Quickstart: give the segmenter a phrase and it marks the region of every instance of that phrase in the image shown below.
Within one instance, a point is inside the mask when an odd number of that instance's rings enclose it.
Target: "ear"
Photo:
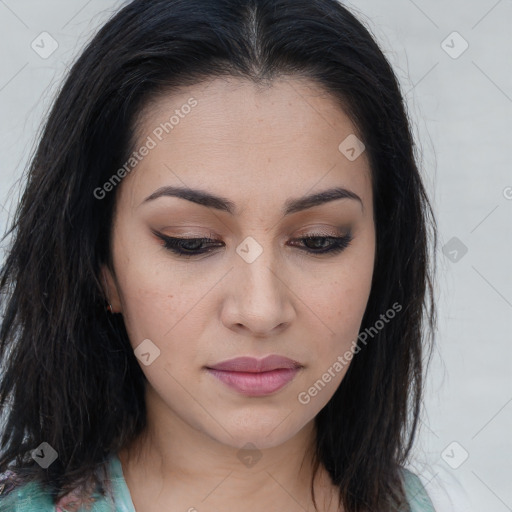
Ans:
[[[104,285],[104,291],[106,299],[112,306],[113,312],[118,313],[122,313],[122,308],[118,286],[117,282],[108,266],[102,263],[101,268],[101,273],[102,281]]]

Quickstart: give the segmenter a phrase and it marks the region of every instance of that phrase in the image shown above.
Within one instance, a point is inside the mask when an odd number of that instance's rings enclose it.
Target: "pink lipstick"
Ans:
[[[276,355],[271,355],[261,359],[250,357],[240,357],[222,362],[207,368],[208,372],[214,376],[229,387],[247,396],[264,396],[276,392],[281,389],[294,378],[302,366],[300,363],[285,357]]]

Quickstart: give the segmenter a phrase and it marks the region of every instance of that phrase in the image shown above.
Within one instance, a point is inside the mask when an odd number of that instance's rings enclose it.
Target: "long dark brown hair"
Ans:
[[[371,165],[377,244],[373,283],[361,330],[370,329],[395,302],[403,309],[358,352],[333,397],[317,416],[316,469],[323,463],[338,488],[346,512],[407,510],[400,469],[406,462],[417,431],[421,404],[425,354],[430,355],[436,320],[433,296],[434,259],[428,251],[436,248],[436,222],[418,169],[411,127],[396,76],[367,28],[336,0],[135,0],[124,7],[103,26],[74,64],[53,105],[30,166],[26,186],[7,235],[13,235],[0,275],[0,296],[3,319],[0,332],[2,436],[0,443],[0,472],[13,468],[24,481],[37,481],[47,487],[54,501],[93,476],[93,470],[137,437],[145,429],[144,375],[129,343],[122,316],[107,314],[99,266],[104,263],[112,266],[110,244],[112,217],[116,193],[99,200],[93,194],[127,161],[135,141],[137,115],[154,95],[218,76],[242,77],[257,83],[286,75],[311,79],[338,100],[361,134]],[[58,458],[47,470],[38,466],[29,453],[45,441],[58,452]]]

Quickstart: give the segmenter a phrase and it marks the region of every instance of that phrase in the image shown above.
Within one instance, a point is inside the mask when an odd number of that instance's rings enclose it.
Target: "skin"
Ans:
[[[310,492],[312,448],[315,438],[314,418],[334,394],[348,368],[349,361],[307,404],[300,403],[297,396],[311,387],[356,341],[371,289],[375,251],[375,233],[369,163],[364,152],[352,162],[337,149],[341,141],[357,130],[335,100],[311,81],[287,76],[264,88],[238,78],[215,79],[155,98],[139,117],[136,148],[192,96],[199,102],[163,139],[157,145],[118,186],[112,245],[114,272],[103,266],[107,296],[115,312],[122,313],[133,349],[148,338],[161,352],[149,366],[139,363],[148,380],[146,395],[149,427],[136,442],[119,453],[124,475],[137,512],[172,511],[236,510],[242,502],[246,511],[276,510],[295,511],[314,510]],[[284,388],[266,397],[246,397],[209,374],[205,367],[239,356],[263,357],[269,354],[284,355],[304,365]],[[162,186],[187,186],[228,198],[236,206],[235,215],[171,196],[143,202]],[[153,231],[176,237],[210,237],[223,243],[211,252],[190,258],[179,257],[164,247]],[[363,200],[339,199],[283,217],[285,201],[333,187],[345,187]],[[340,253],[317,255],[304,251],[315,246],[292,241],[319,231],[325,236],[342,236],[350,229],[354,240]],[[337,511],[337,492],[323,466],[314,484],[320,510]],[[250,235],[264,250],[251,264],[241,258],[235,249]],[[250,468],[237,456],[247,443],[255,445],[261,458]],[[320,239],[318,248],[330,245]]]

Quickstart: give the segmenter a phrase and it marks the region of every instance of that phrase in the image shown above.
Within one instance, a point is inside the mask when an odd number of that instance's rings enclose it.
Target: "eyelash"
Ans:
[[[214,243],[217,241],[210,238],[187,238],[169,237],[159,233],[154,234],[163,241],[166,249],[181,257],[193,257],[212,252],[214,248],[199,250],[182,250],[182,243],[193,242],[204,244],[207,243]],[[301,237],[293,240],[295,241],[326,240],[331,240],[332,242],[328,248],[319,250],[309,249],[300,249],[305,252],[314,255],[332,255],[340,253],[349,246],[353,239],[352,233],[346,235],[341,237],[328,236],[321,234],[311,234],[305,237]]]

